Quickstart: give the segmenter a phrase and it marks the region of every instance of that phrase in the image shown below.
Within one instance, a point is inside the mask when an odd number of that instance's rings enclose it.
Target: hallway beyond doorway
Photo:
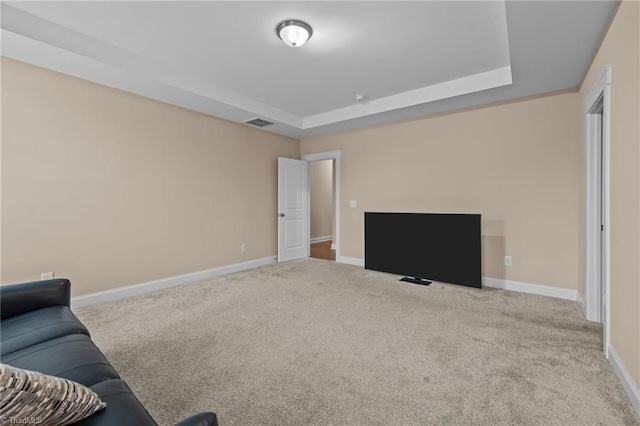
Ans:
[[[331,240],[322,242],[315,243],[310,245],[310,257],[327,260],[335,261],[335,250],[331,250],[332,241]]]

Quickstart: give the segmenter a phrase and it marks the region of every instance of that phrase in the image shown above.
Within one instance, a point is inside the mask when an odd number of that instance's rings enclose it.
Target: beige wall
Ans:
[[[580,183],[580,128],[577,93],[569,93],[363,130],[301,141],[302,154],[341,149],[341,256],[363,258],[363,211],[445,212],[482,213],[483,255],[483,275],[491,277],[572,289],[578,286],[579,227],[576,220],[581,211],[578,194]],[[503,255],[513,256],[513,267],[503,267]],[[356,210],[348,208],[349,199],[358,201]]]
[[[585,99],[604,65],[611,65],[612,82],[611,87],[610,174],[611,268],[610,272],[611,310],[611,343],[638,385],[640,385],[640,3],[633,1],[624,1],[620,6],[609,30],[580,90],[580,101]]]
[[[2,221],[2,283],[39,279],[42,272],[54,271],[56,275],[72,278],[74,296],[274,255],[277,251],[277,156],[299,158],[299,141],[212,117],[7,59],[2,62]],[[241,242],[248,243],[248,253],[240,253]]]
[[[325,237],[332,235],[333,211],[333,180],[332,176],[333,172],[333,160],[324,160],[326,161],[310,162],[310,173],[311,177],[310,184],[310,234],[311,238]]]

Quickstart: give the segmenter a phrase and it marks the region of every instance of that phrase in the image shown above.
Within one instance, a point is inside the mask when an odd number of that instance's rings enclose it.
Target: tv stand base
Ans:
[[[400,281],[402,281],[416,284],[423,285],[427,286],[433,282],[426,279],[425,279],[417,277],[406,276],[400,279]]]

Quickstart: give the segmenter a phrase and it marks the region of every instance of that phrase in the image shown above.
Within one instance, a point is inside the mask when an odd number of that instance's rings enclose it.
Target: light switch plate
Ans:
[[[355,200],[351,200],[349,203],[350,208],[357,208],[357,201]]]

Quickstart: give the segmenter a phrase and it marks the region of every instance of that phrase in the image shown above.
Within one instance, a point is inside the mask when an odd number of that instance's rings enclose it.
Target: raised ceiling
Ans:
[[[45,2],[2,3],[2,55],[205,113],[240,122],[257,117],[276,123],[265,130],[299,138],[304,138],[494,102],[576,87],[583,77],[617,3],[612,1],[579,1],[365,2]],[[286,18],[299,18],[313,25],[314,35],[302,48],[293,49],[284,45],[275,34],[275,24]],[[355,94],[366,94],[365,103],[356,102]]]

